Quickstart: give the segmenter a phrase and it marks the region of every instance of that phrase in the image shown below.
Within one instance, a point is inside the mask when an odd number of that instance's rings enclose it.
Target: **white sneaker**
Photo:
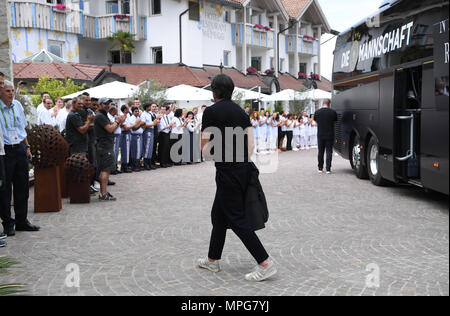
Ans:
[[[331,174],[331,171],[327,171],[326,174]]]
[[[300,149],[294,148],[293,151],[298,152],[299,150]]]
[[[212,262],[209,261],[207,257],[206,258],[202,258],[197,261],[199,267],[210,271],[216,273],[220,271],[220,266],[218,261]]]
[[[323,173],[323,170],[319,169],[318,168],[318,173],[322,173],[321,174]]]
[[[272,262],[271,262],[268,268],[264,268],[260,265],[256,266],[254,270],[250,273],[245,275],[245,279],[248,281],[259,282],[267,279],[271,277],[277,273],[277,270],[274,263]]]

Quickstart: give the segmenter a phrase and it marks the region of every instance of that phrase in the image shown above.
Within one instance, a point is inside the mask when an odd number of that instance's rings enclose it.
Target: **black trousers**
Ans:
[[[5,154],[4,158],[5,170],[5,182],[2,190],[0,190],[0,214],[2,221],[4,227],[11,227],[16,224],[14,223],[23,224],[27,221],[29,190],[29,163],[27,155],[26,145],[22,144],[21,145],[13,148],[5,146]],[[11,208],[12,188],[14,188],[14,204],[15,220],[11,216]]]
[[[269,257],[258,237],[251,227],[245,216],[245,193],[247,189],[250,173],[250,166],[246,164],[243,168],[217,169],[216,174],[216,180],[217,190],[211,214],[213,228],[211,236],[208,258],[215,260],[220,260],[225,242],[227,229],[231,228],[235,234],[239,237],[258,264],[262,263]]]
[[[0,191],[4,189],[5,185],[5,179],[6,181],[5,173],[4,156],[2,155],[0,155]]]
[[[170,134],[162,132],[159,135],[159,148],[158,146],[159,161],[161,165],[165,165],[170,164]]]
[[[158,155],[157,153],[157,149],[159,141],[159,134],[157,130],[159,128],[155,126],[154,129],[155,132],[154,136],[153,151],[151,160],[151,164],[154,165],[155,165],[157,160],[159,161]]]
[[[292,149],[293,131],[288,131],[286,132],[287,138],[287,144],[286,149],[287,151],[291,151]]]
[[[332,139],[324,139],[318,138],[318,168],[322,170],[324,165],[324,155],[326,150],[326,169],[327,171],[331,171],[332,160],[333,148],[333,144],[334,140]]]
[[[281,127],[278,127],[278,149],[281,149],[282,147],[282,141],[284,138],[286,134],[286,132],[284,131],[282,131]]]

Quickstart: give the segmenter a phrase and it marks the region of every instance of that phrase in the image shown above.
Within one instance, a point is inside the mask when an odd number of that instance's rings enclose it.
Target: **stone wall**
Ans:
[[[7,14],[8,10],[7,9],[7,0],[0,0],[0,72],[3,72],[6,76],[7,79],[12,79],[12,63],[10,46],[9,35],[10,34],[9,27],[10,24],[8,20],[9,18]]]

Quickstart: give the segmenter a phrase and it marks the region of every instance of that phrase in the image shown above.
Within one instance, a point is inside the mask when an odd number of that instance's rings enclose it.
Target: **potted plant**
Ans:
[[[299,72],[298,75],[299,79],[307,79],[307,74],[305,73]]]
[[[313,80],[320,81],[320,75],[318,74],[311,74],[311,79]]]
[[[116,21],[127,21],[129,20],[129,16],[127,15],[121,14],[117,14],[113,16]]]
[[[247,74],[252,75],[256,75],[258,71],[256,68],[252,67],[248,67],[247,70]]]
[[[307,35],[303,35],[303,39],[309,41],[316,41],[317,39],[313,37]]]
[[[63,4],[57,4],[53,6],[53,10],[59,12],[64,12],[68,10],[69,10],[69,8]]]
[[[256,29],[258,29],[263,30],[264,28],[265,27],[259,24],[255,24],[254,27]]]
[[[271,31],[271,28],[269,26],[265,26],[264,29],[264,30],[269,31]]]
[[[274,73],[275,72],[271,69],[267,69],[265,72],[266,75],[268,76],[272,76]]]

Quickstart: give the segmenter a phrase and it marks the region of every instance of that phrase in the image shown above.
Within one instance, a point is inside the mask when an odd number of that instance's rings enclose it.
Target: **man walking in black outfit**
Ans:
[[[337,121],[337,112],[330,108],[332,102],[328,99],[323,102],[323,108],[319,109],[314,115],[314,119],[318,124],[318,167],[318,171],[323,174],[324,159],[324,155],[325,149],[327,154],[326,163],[326,170],[327,174],[331,173],[333,146],[335,135],[335,124]]]
[[[221,136],[223,140],[217,145],[222,147],[221,156],[213,152],[216,169],[216,180],[217,190],[211,214],[213,227],[208,256],[198,260],[198,266],[213,272],[220,272],[219,262],[225,242],[227,229],[231,228],[235,234],[239,237],[258,264],[255,270],[244,277],[249,281],[262,281],[272,276],[277,272],[276,268],[250,224],[245,215],[245,196],[249,183],[250,173],[253,167],[249,161],[248,153],[253,151],[253,139],[252,130],[249,118],[239,106],[231,101],[234,88],[234,84],[230,77],[222,74],[215,77],[211,86],[216,103],[205,110],[202,120],[202,146],[205,158],[210,156],[214,138]],[[234,137],[228,140],[226,131],[240,129],[247,132],[245,136],[239,133]],[[213,148],[214,152],[220,151],[220,148]],[[239,148],[237,144],[241,144],[245,148]],[[243,137],[245,141],[241,142],[239,137]]]

